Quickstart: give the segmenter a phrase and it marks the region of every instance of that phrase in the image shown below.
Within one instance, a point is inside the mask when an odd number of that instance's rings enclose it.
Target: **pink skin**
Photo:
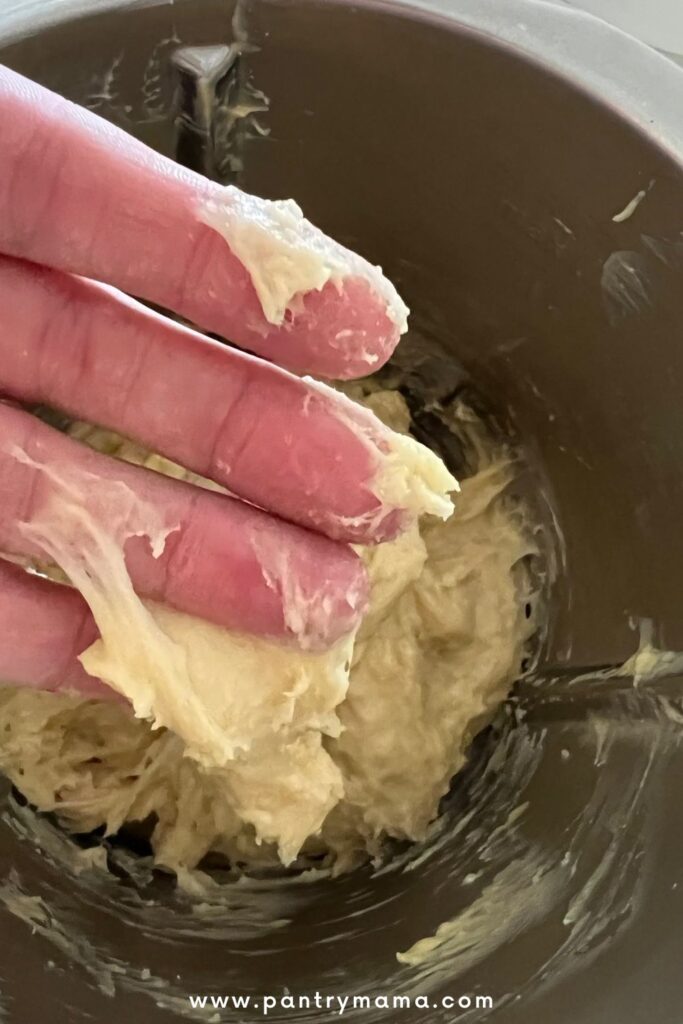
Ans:
[[[265,318],[249,275],[218,233],[198,220],[199,204],[223,196],[219,186],[161,156],[102,119],[6,69],[0,68],[0,132],[4,167],[0,182],[0,252],[99,280],[174,311],[189,320],[287,368],[324,377],[351,378],[365,375],[385,363],[399,340],[399,328],[387,314],[385,302],[363,278],[349,277],[339,289],[331,282],[297,301],[297,311],[283,326],[272,326]]]
[[[14,684],[53,691],[64,689],[99,698],[113,696],[113,691],[87,673],[76,657],[98,638],[98,632],[87,605],[77,591],[30,575],[20,568],[0,559],[0,617],[3,633],[0,649],[0,678],[12,680]]]
[[[340,378],[364,375],[387,359],[398,340],[398,329],[386,312],[384,300],[360,277],[297,298],[296,311],[281,328],[267,324],[249,275],[221,237],[198,219],[199,204],[222,194],[216,185],[164,159],[113,126],[0,67],[0,134],[4,161],[0,189],[0,394],[14,400],[46,403],[129,436],[227,487],[250,505],[108,459],[63,436],[11,405],[0,404],[0,553],[44,557],[19,526],[40,512],[52,486],[45,472],[16,459],[17,448],[42,466],[90,473],[83,501],[104,524],[115,518],[110,486],[121,480],[177,529],[157,560],[144,538],[128,539],[124,550],[127,568],[139,595],[235,629],[325,648],[356,626],[367,601],[367,581],[361,561],[341,541],[377,542],[396,535],[406,522],[402,512],[381,506],[371,486],[389,435],[372,416],[257,358],[227,348],[145,309],[109,285],[144,298],[291,369]],[[99,634],[84,601],[75,591],[32,577],[0,558],[0,679],[47,689],[70,688],[91,696],[112,692],[83,671],[76,658]],[[301,623],[286,617],[291,606],[276,574],[284,567],[305,608]]]
[[[106,426],[225,486],[230,492],[276,514],[339,540],[369,544],[393,537],[405,523],[405,517],[379,502],[370,489],[388,433],[374,416],[340,398],[263,361],[223,345],[163,317],[103,285],[0,255],[0,386],[13,397],[28,402],[44,402],[84,420]]]
[[[45,558],[47,553],[28,539],[22,525],[39,517],[55,487],[41,467],[58,467],[62,476],[78,473],[79,500],[103,525],[121,518],[123,506],[113,508],[111,482],[123,481],[136,497],[156,511],[166,527],[172,528],[161,557],[154,558],[148,539],[134,536],[125,543],[125,563],[136,591],[143,596],[232,629],[298,641],[313,648],[327,648],[356,625],[367,601],[366,580],[360,560],[350,549],[238,501],[147,470],[114,461],[49,428],[21,410],[0,403],[0,550],[10,554]],[[294,636],[286,621],[287,597],[272,579],[274,558],[285,551],[289,572],[311,607],[301,634]],[[32,465],[15,456],[17,449],[28,457]]]

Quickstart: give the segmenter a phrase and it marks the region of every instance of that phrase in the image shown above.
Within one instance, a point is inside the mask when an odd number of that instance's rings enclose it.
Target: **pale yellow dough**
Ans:
[[[91,542],[84,553],[69,540],[75,513],[65,490],[59,514],[31,528],[92,605],[103,638],[82,656],[87,668],[133,700],[137,719],[126,705],[6,687],[0,691],[0,767],[40,810],[55,811],[67,828],[82,832],[104,825],[111,834],[127,823],[156,815],[152,844],[157,862],[182,874],[210,852],[225,854],[233,865],[290,862],[300,853],[326,853],[338,871],[377,851],[385,836],[420,840],[424,835],[477,727],[506,695],[519,667],[529,628],[524,613],[526,578],[520,567],[531,546],[520,516],[502,497],[510,471],[499,458],[463,483],[454,515],[444,523],[425,517],[397,541],[364,551],[372,583],[372,605],[357,635],[326,654],[294,652],[277,644],[245,638],[136,598],[122,564],[115,537],[105,537],[82,521]],[[404,433],[410,428],[406,405],[396,392],[375,392],[364,400],[390,426]],[[82,435],[99,447],[165,471],[177,472],[169,463],[90,428]],[[160,544],[171,524],[158,524]]]

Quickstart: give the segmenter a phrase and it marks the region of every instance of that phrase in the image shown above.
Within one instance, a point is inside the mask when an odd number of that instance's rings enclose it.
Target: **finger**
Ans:
[[[390,455],[393,435],[376,417],[330,389],[304,381],[265,362],[218,343],[150,311],[106,286],[0,255],[0,389],[25,402],[47,403],[75,416],[112,429],[228,488],[231,492],[278,515],[341,540],[370,543],[392,537],[413,517],[391,495],[380,497],[382,477]]]
[[[25,523],[45,522],[48,504],[69,499],[70,507],[83,508],[107,536],[113,536],[124,547],[126,567],[137,593],[237,631],[296,640],[304,647],[328,647],[356,626],[367,602],[367,581],[361,561],[349,548],[232,499],[104,456],[49,428],[25,412],[0,404],[0,551],[44,559],[50,552],[46,545],[30,539]],[[79,545],[78,521],[73,517],[74,544]]]
[[[98,638],[98,632],[86,603],[77,591],[35,576],[4,560],[0,560],[0,684],[32,687],[45,690],[75,692],[87,697],[109,698],[115,696],[114,691],[88,674],[78,660],[78,656]]]
[[[0,135],[3,151],[3,173],[0,183],[0,251],[106,282],[164,307],[290,369],[338,378],[362,376],[386,362],[405,327],[406,308],[379,270],[334,243],[302,219],[296,208],[250,197],[233,188],[223,188],[157,154],[121,130],[9,70],[0,68]]]

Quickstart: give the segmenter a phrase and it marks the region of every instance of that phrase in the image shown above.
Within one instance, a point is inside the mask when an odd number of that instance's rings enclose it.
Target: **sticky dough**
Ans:
[[[384,301],[387,314],[403,334],[407,328],[408,310],[393,286],[380,269],[326,236],[305,218],[301,209],[294,200],[266,200],[249,195],[228,185],[219,196],[203,203],[197,212],[200,219],[224,238],[234,253],[249,273],[266,319],[271,324],[280,325],[298,298],[331,282],[339,287],[346,278],[356,277],[366,280]]]
[[[110,834],[127,822],[156,818],[152,841],[156,862],[182,874],[210,852],[224,854],[234,865],[289,863],[300,854],[327,854],[339,871],[376,852],[385,836],[422,839],[453,774],[461,767],[471,736],[506,695],[518,669],[528,629],[523,611],[525,581],[519,565],[531,548],[520,518],[502,496],[511,472],[496,459],[464,482],[454,515],[444,522],[425,517],[397,540],[363,552],[372,582],[371,607],[357,635],[326,654],[300,652],[235,634],[136,598],[122,562],[119,539],[84,519],[77,500],[79,480],[62,481],[60,501],[27,528],[82,591],[92,608],[103,637],[81,657],[87,669],[132,699],[137,717],[127,705],[7,687],[0,691],[0,767],[40,810],[55,811],[66,827],[82,833],[103,825]],[[88,427],[80,435],[96,446],[164,471],[178,469],[130,444]],[[375,392],[365,402],[391,427],[407,434],[409,419],[404,401],[394,392]],[[170,525],[137,523],[140,510],[126,507],[125,530],[150,533],[160,545]]]

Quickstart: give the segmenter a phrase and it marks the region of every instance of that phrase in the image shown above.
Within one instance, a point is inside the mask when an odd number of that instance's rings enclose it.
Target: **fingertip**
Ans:
[[[294,325],[306,333],[311,351],[309,362],[315,360],[317,375],[331,379],[345,380],[366,377],[381,368],[392,355],[401,337],[401,329],[388,312],[385,299],[373,289],[369,282],[360,278],[349,278],[338,287],[330,281],[320,292],[309,293],[306,297],[305,314],[299,319],[295,318]]]
[[[382,269],[334,240],[305,218],[302,211],[292,200],[270,201],[231,188],[217,188],[198,197],[196,215],[210,233],[197,283],[202,299],[222,293],[215,280],[209,288],[208,278],[221,277],[235,287],[242,309],[242,322],[230,338],[288,369],[334,379],[347,379],[366,376],[385,364],[407,327],[408,308]],[[218,238],[226,244],[223,252],[215,243]]]

